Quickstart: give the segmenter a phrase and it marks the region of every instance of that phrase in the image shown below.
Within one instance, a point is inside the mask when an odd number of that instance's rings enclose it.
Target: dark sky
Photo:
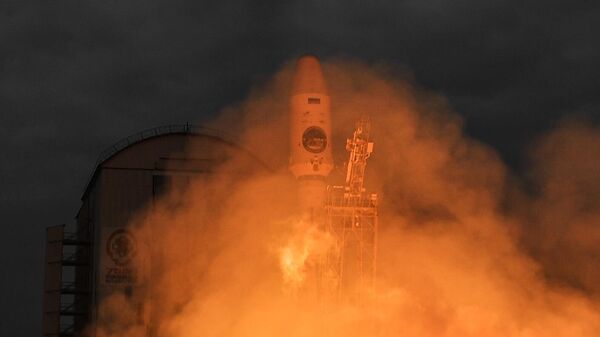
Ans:
[[[600,1],[486,1],[476,0],[438,1],[273,1],[123,0],[70,0],[52,1],[0,0],[0,250],[0,335],[18,337],[41,335],[44,227],[71,222],[79,206],[79,197],[99,152],[119,139],[143,129],[165,124],[192,122],[211,117],[224,106],[242,100],[253,84],[270,76],[288,60],[306,51],[325,57],[341,56],[410,68],[418,84],[446,95],[455,110],[465,117],[467,134],[493,145],[513,168],[519,168],[525,145],[564,116],[578,113],[599,121],[600,55]]]

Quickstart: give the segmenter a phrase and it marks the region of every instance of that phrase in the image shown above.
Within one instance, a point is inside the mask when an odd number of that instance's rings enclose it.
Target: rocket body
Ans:
[[[301,57],[297,62],[293,82],[293,86],[290,101],[290,159],[289,168],[298,180],[299,203],[304,209],[322,207],[324,202],[326,190],[326,179],[333,168],[333,162],[331,146],[331,123],[330,100],[326,84],[318,58],[309,55]]]

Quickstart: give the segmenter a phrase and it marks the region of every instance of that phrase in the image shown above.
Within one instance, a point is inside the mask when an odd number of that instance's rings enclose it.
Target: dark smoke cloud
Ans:
[[[421,1],[379,1],[367,6],[356,2],[263,2],[259,5],[246,1],[210,4],[196,1],[4,1],[0,5],[0,203],[2,247],[0,264],[6,272],[1,285],[0,335],[29,336],[40,332],[43,227],[70,221],[78,206],[78,198],[98,152],[116,140],[141,129],[163,124],[205,120],[227,105],[241,100],[253,83],[263,81],[289,59],[308,50],[323,56],[348,56],[410,70],[418,84],[445,93],[451,105],[466,119],[466,132],[498,149],[514,168],[521,166],[522,146],[563,116],[576,112],[598,122],[599,103],[597,91],[599,49],[595,41],[600,5],[595,1],[494,1],[425,2]]]
[[[567,120],[561,122],[558,128],[550,132],[538,141],[532,150],[532,162],[531,178],[535,192],[534,199],[524,213],[529,225],[523,226],[524,234],[524,242],[536,258],[542,262],[546,274],[552,280],[570,285],[584,290],[596,297],[600,296],[600,220],[600,128],[582,120]]]

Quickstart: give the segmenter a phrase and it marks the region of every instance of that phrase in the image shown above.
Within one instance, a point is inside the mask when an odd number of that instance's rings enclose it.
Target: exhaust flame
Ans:
[[[565,123],[533,147],[532,181],[540,189],[534,193],[525,191],[491,148],[462,135],[460,119],[451,112],[443,98],[416,89],[382,69],[340,60],[323,65],[332,101],[334,158],[345,158],[343,143],[361,114],[370,113],[377,150],[370,159],[366,188],[381,195],[377,288],[364,304],[326,303],[285,295],[303,287],[310,277],[309,267],[329,244],[320,231],[303,221],[284,221],[295,217],[295,182],[288,172],[287,111],[292,66],[287,66],[263,87],[255,90],[245,103],[226,109],[212,126],[242,135],[242,142],[274,170],[270,173],[249,171],[246,177],[219,175],[199,178],[186,189],[178,189],[131,221],[132,232],[150,244],[139,249],[140,260],[151,261],[151,266],[139,265],[149,281],[129,296],[119,294],[103,300],[96,324],[98,337],[167,336],[180,337],[361,336],[466,337],[470,336],[573,337],[600,336],[600,289],[598,220],[600,216],[600,128],[583,123]],[[225,173],[242,164],[242,158],[232,158],[220,168]],[[203,150],[190,148],[192,154]]]
[[[290,247],[288,246],[283,248],[280,257],[280,262],[283,273],[283,277],[284,283],[289,285],[294,288],[298,288],[303,282],[305,278],[305,263],[308,256],[308,251],[305,246],[299,252],[297,247]]]
[[[322,231],[318,230],[317,226],[308,222],[302,220],[297,222],[294,228],[294,232],[285,245],[280,249],[279,258],[283,281],[285,288],[293,293],[298,290],[303,286],[306,279],[307,268],[315,265],[316,261],[321,258],[332,243],[330,237]]]

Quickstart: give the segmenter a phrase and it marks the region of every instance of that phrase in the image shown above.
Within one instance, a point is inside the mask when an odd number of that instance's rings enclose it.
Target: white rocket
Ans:
[[[307,55],[300,58],[296,65],[290,102],[290,161],[289,168],[298,180],[299,205],[305,210],[311,211],[322,208],[326,194],[326,179],[333,168],[333,162],[331,146],[331,124],[330,99],[318,57]]]

